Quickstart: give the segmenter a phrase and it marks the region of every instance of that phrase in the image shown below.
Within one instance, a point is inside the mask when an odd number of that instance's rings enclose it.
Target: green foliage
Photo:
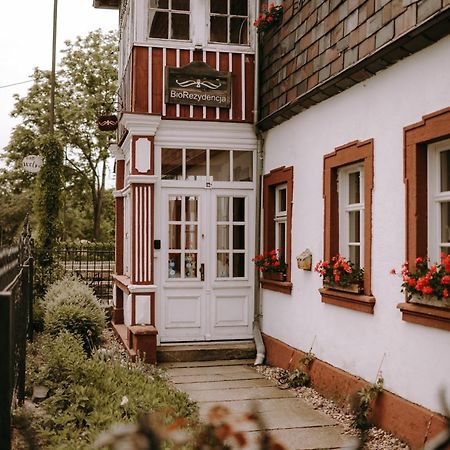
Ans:
[[[105,326],[105,316],[91,288],[73,277],[67,276],[61,280],[52,285],[49,289],[44,299],[45,309],[44,324],[45,322],[45,332],[55,336],[59,334],[61,330],[66,330],[82,338],[84,350],[89,354],[92,352],[93,348],[98,346],[100,342],[101,334]]]
[[[33,330],[36,332],[43,332],[44,330],[44,317],[45,311],[43,305],[42,300],[38,298],[35,298],[33,305],[33,316],[32,320],[33,326]]]
[[[109,140],[115,135],[111,132],[100,132],[97,128],[96,119],[99,114],[114,112],[117,87],[117,36],[112,32],[104,34],[99,29],[82,38],[78,37],[75,42],[67,41],[59,69],[56,75],[56,90],[55,107],[56,111],[55,136],[62,147],[60,156],[65,158],[63,173],[57,172],[56,177],[63,176],[65,184],[61,200],[63,206],[59,219],[63,226],[58,237],[72,239],[109,240],[112,232],[113,201],[111,192],[106,189],[107,164]],[[27,173],[21,169],[23,156],[35,154],[41,137],[49,134],[49,110],[50,72],[35,68],[33,75],[34,82],[25,97],[16,96],[12,116],[20,119],[20,124],[14,129],[9,143],[2,155],[7,167],[0,169],[0,200],[3,208],[0,220],[0,242],[10,242],[14,237],[26,212],[37,213],[32,207],[33,192],[37,190],[36,175]],[[54,184],[56,195],[61,193]],[[102,217],[107,218],[103,224]]]
[[[316,358],[315,354],[310,351],[309,352],[305,354],[301,361],[304,366],[309,370],[312,363]]]
[[[289,374],[287,381],[289,387],[294,388],[306,386],[310,385],[311,379],[309,373],[310,368],[312,363],[315,359],[315,355],[310,350],[301,360],[299,363],[299,368],[297,368]]]
[[[43,160],[43,165],[38,175],[37,204],[37,212],[39,221],[38,238],[38,242],[41,247],[49,250],[53,249],[58,238],[61,234],[61,226],[59,214],[61,207],[61,195],[63,184],[62,174],[63,164],[63,149],[57,138],[53,135],[44,135],[39,142],[39,152]],[[40,265],[44,267],[51,266],[53,262],[51,252],[43,254],[39,261]]]
[[[54,335],[59,334],[61,330],[66,330],[82,338],[84,350],[89,354],[100,342],[101,332],[104,327],[105,319],[102,311],[95,311],[88,308],[73,304],[61,304],[46,312],[45,317],[45,332]]]
[[[369,418],[371,411],[371,406],[381,391],[382,393],[384,380],[380,376],[375,383],[371,385],[366,388],[362,388],[358,393],[358,397],[359,401],[357,406],[355,409],[355,414],[354,425],[357,429],[362,430],[366,430],[371,427],[371,424]]]
[[[97,308],[98,306],[97,300],[93,291],[88,285],[72,275],[65,275],[62,279],[52,284],[48,289],[44,299],[45,307],[47,311],[62,304],[73,304],[88,308]]]
[[[100,432],[117,422],[135,422],[142,412],[163,411],[165,423],[170,423],[180,417],[189,417],[197,421],[197,407],[188,399],[187,395],[179,392],[170,387],[158,369],[139,362],[135,363],[125,362],[117,355],[113,353],[109,358],[104,358],[100,352],[96,353],[90,359],[84,354],[81,340],[67,332],[62,332],[55,338],[44,337],[34,344],[33,355],[29,369],[29,379],[31,383],[45,385],[50,389],[48,398],[41,403],[47,414],[41,418],[36,418],[36,427],[40,440],[45,442],[44,449],[88,449]]]
[[[288,380],[288,386],[292,388],[296,388],[300,387],[307,386],[310,384],[310,375],[305,372],[298,369],[296,369],[290,373]]]

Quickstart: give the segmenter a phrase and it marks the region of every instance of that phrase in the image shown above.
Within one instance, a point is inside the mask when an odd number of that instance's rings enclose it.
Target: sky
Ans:
[[[25,95],[32,83],[27,83],[9,87],[4,86],[29,80],[35,67],[46,70],[51,70],[52,44],[53,7],[53,0],[14,0],[3,2],[0,15],[2,24],[0,30],[0,151],[8,144],[12,128],[21,121],[9,117],[14,105],[13,94]],[[118,10],[95,9],[92,5],[94,0],[58,0],[57,45],[57,64],[61,57],[59,50],[65,48],[64,41],[69,40],[74,41],[77,36],[86,36],[89,32],[100,28],[104,31],[116,30],[118,25]]]

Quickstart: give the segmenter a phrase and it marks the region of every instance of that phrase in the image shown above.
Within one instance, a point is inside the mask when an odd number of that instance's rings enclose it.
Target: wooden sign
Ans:
[[[165,99],[166,103],[177,104],[206,106],[226,108],[230,108],[231,104],[231,72],[216,71],[204,62],[195,61],[180,68],[166,67]]]
[[[99,116],[97,120],[97,124],[100,131],[113,131],[117,129],[118,125],[118,119],[116,115],[106,115],[102,116]]]

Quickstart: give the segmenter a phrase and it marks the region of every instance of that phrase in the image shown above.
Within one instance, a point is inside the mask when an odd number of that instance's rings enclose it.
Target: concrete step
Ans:
[[[181,362],[231,360],[253,360],[256,356],[256,348],[253,341],[228,341],[224,342],[166,345],[164,344],[157,347],[157,361],[166,363]]]

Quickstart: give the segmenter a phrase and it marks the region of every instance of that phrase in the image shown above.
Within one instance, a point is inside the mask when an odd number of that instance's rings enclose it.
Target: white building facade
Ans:
[[[260,322],[268,362],[293,370],[307,351],[316,355],[310,369],[313,386],[326,395],[344,402],[382,375],[385,388],[374,409],[374,421],[417,448],[445,427],[438,389],[450,390],[450,307],[443,302],[412,303],[401,291],[402,277],[389,273],[395,267],[398,274],[405,259],[413,271],[419,256],[437,262],[450,246],[450,57],[450,9],[445,0],[423,0],[419,2],[330,0],[302,2],[287,0],[282,7],[283,18],[257,35],[254,24],[259,8],[254,2],[225,0],[137,0],[125,2],[97,0],[97,7],[120,7],[121,28],[120,71],[122,105],[116,150],[116,239],[117,245],[114,326],[132,352],[146,350],[154,362],[157,343],[251,339],[253,322]],[[324,284],[316,271],[297,267],[297,255],[312,253],[312,265],[340,254],[365,271],[358,291],[349,293]],[[273,252],[288,265],[278,278],[264,271],[255,279],[252,258],[259,252]]]

